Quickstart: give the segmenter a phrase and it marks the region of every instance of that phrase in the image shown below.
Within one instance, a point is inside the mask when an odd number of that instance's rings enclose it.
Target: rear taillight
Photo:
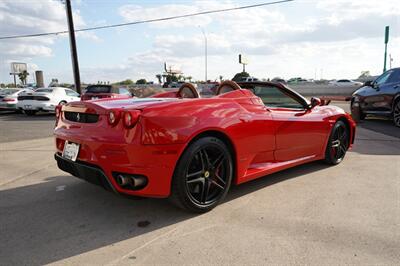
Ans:
[[[12,102],[16,100],[12,98],[11,98],[3,98],[2,101],[5,102]]]
[[[116,110],[111,110],[108,114],[108,122],[111,126],[115,126],[118,122],[120,118],[120,111]]]
[[[65,143],[65,141],[61,139],[57,138],[56,141],[56,146],[58,150],[63,151]]]
[[[126,128],[131,128],[135,126],[139,119],[140,113],[142,113],[138,110],[133,110],[131,111],[125,111],[123,114],[123,123]]]
[[[60,117],[62,108],[62,105],[57,105],[55,109],[56,118],[58,119]]]

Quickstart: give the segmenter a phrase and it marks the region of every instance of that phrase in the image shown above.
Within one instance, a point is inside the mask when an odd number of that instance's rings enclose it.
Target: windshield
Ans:
[[[254,86],[256,87],[250,89],[256,96],[260,97],[265,105],[269,107],[285,108],[304,109],[303,105],[293,98],[279,89],[275,87],[271,86]]]
[[[111,86],[89,86],[86,91],[86,93],[110,93],[111,91]]]
[[[0,93],[2,95],[9,95],[14,93],[18,91],[19,90],[13,89],[3,89],[5,90],[1,90]]]

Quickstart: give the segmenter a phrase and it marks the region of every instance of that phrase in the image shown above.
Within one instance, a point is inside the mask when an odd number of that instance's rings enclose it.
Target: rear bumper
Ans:
[[[17,107],[18,109],[23,110],[46,111],[44,112],[55,112],[55,107],[58,105],[54,103],[46,101],[47,102],[42,102],[36,101],[26,100],[28,101],[24,101],[18,102]]]
[[[11,104],[7,103],[0,103],[0,110],[17,110],[16,104],[15,103],[13,104],[9,103]]]
[[[93,184],[98,185],[109,191],[117,192],[112,185],[104,173],[102,169],[96,166],[81,162],[74,162],[61,157],[57,152],[54,156],[56,161],[59,168],[64,171],[69,173],[74,176],[87,181],[88,182]]]
[[[136,196],[165,198],[169,196],[170,192],[171,180],[179,157],[185,147],[185,144],[161,145],[142,145],[139,140],[128,143],[124,141],[118,142],[108,142],[100,141],[99,137],[95,138],[90,134],[75,136],[71,134],[75,130],[68,129],[68,136],[64,136],[61,132],[65,132],[65,129],[58,129],[56,132],[56,146],[57,150],[55,158],[60,169],[82,179],[109,189],[121,194]],[[148,181],[146,186],[140,189],[134,190],[124,188],[118,185],[115,178],[117,173],[145,176]],[[77,161],[73,162],[65,159],[60,156],[66,140],[79,144],[80,148]]]

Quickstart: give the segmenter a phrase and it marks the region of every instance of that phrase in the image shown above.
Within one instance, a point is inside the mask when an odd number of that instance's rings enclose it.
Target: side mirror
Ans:
[[[369,80],[370,81],[366,81],[364,84],[364,86],[368,86],[373,87],[373,81]]]
[[[320,101],[322,100],[316,97],[312,97],[311,100],[311,104],[310,109],[315,108],[313,107],[321,105],[322,102]]]

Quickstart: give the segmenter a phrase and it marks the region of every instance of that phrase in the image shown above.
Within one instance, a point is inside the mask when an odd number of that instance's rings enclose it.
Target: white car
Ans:
[[[33,93],[33,89],[24,88],[26,89],[10,89],[4,90],[1,92],[5,93],[0,95],[0,110],[14,111],[18,110],[16,105],[18,101],[18,96],[28,93]]]
[[[23,112],[28,115],[35,115],[38,111],[51,112],[55,112],[56,105],[62,105],[74,101],[80,101],[80,95],[76,92],[70,89],[61,87],[50,87],[48,88],[41,88],[31,93],[26,93],[18,97],[17,109],[24,111]]]
[[[330,84],[336,86],[359,86],[363,85],[363,83],[347,79],[341,79],[339,80],[331,81]]]

